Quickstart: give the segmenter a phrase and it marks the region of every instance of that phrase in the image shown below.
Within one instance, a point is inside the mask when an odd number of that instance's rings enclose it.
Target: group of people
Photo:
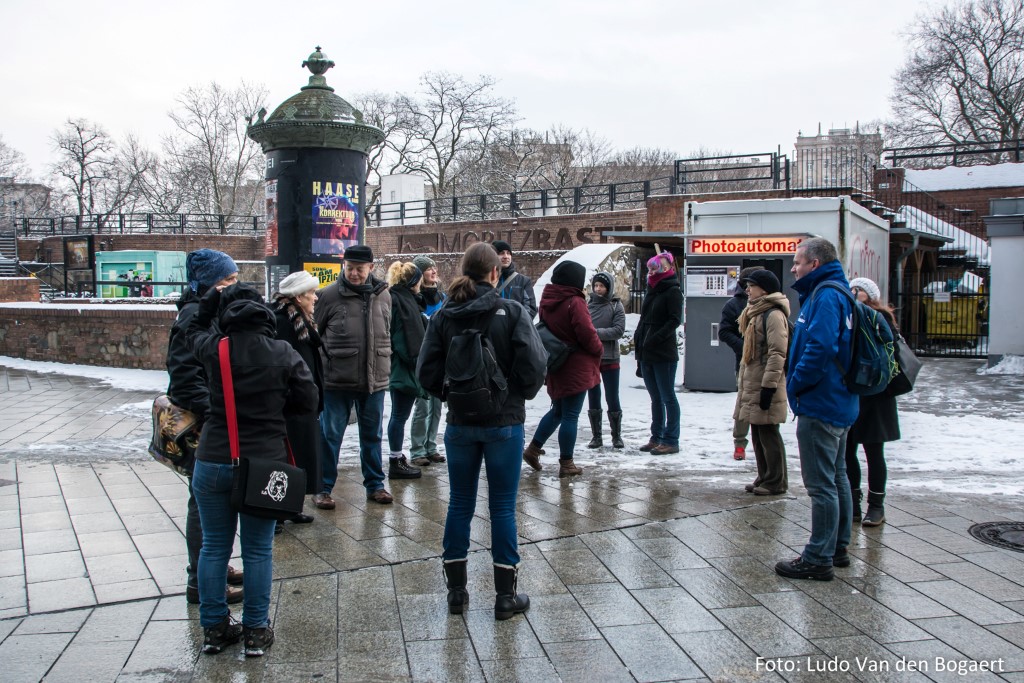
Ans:
[[[871,279],[860,277],[847,282],[834,245],[821,237],[802,241],[796,251],[792,271],[801,307],[797,320],[791,326],[789,303],[774,272],[750,267],[738,273],[741,290],[723,308],[720,336],[736,353],[738,391],[734,412],[734,458],[744,460],[749,430],[756,460],[756,477],[744,490],[755,495],[778,495],[788,491],[786,452],[778,426],[787,419],[787,405],[797,417],[797,436],[803,481],[812,505],[812,536],[800,557],[776,564],[776,573],[789,578],[831,580],[834,568],[850,565],[848,550],[853,522],[872,527],[884,523],[886,472],[883,444],[900,439],[896,398],[887,392],[864,396],[851,392],[845,384],[843,368],[849,367],[853,354],[854,316],[853,299],[834,288],[820,286],[832,281],[881,314],[896,339],[898,331],[892,307],[882,301],[880,288]],[[867,511],[862,513],[861,471],[858,450],[862,444],[866,455],[868,475]]]

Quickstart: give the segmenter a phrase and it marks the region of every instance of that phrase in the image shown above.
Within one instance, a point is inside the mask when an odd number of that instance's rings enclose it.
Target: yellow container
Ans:
[[[929,339],[951,338],[961,340],[978,338],[979,329],[978,304],[980,296],[958,296],[954,293],[949,301],[935,301],[933,294],[924,299],[926,313],[926,334]]]

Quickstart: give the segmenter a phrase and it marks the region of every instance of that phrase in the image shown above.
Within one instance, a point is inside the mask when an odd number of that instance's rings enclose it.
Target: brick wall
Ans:
[[[0,278],[0,302],[38,302],[40,299],[40,292],[39,281],[33,277],[22,277],[18,278]]]
[[[149,234],[112,235],[96,235],[96,251],[144,250],[181,251],[187,252],[201,248],[209,248],[223,251],[236,260],[263,260],[265,256],[264,237],[189,234],[183,235]],[[17,237],[19,260],[47,262],[46,250],[50,249],[52,262],[61,262],[63,258],[63,242],[60,236],[40,238]]]
[[[79,304],[19,306],[11,304],[3,307],[0,313],[0,355],[33,360],[128,368],[164,370],[169,330],[176,316],[176,309],[173,305],[159,306],[144,309],[110,304]]]

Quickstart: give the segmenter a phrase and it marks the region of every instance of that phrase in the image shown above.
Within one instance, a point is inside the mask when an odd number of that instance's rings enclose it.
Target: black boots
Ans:
[[[600,409],[588,409],[588,416],[593,436],[587,446],[590,449],[602,448],[603,444],[602,433],[602,415],[603,411]]]
[[[494,564],[494,580],[496,593],[495,608],[495,620],[507,620],[515,614],[527,611],[530,605],[529,596],[517,593],[517,586],[518,568],[505,565]]]
[[[614,448],[619,449],[624,448],[624,443],[621,437],[622,411],[609,411],[608,415],[611,431],[612,444]]]
[[[867,498],[868,504],[867,510],[862,522],[862,526],[869,527],[878,526],[885,522],[884,505],[885,493],[877,493],[869,490]]]
[[[454,561],[445,561],[443,565],[448,593],[449,614],[462,614],[468,608],[469,598],[467,588],[467,560],[456,560]]]
[[[861,504],[863,496],[862,489],[851,489],[852,501],[853,505],[852,508],[852,522],[861,522],[862,518],[862,509]]]

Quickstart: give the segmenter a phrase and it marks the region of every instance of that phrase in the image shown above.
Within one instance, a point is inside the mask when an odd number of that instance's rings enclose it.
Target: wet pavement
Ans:
[[[393,482],[394,506],[368,504],[347,442],[333,511],[306,510],[317,517],[312,525],[291,525],[275,540],[272,616],[278,640],[265,657],[246,660],[235,647],[217,656],[201,655],[198,610],[184,601],[184,515],[187,494],[183,480],[144,455],[150,428],[144,407],[153,393],[114,390],[91,380],[0,369],[0,681],[118,680],[543,681],[832,681],[1024,681],[1024,554],[982,544],[966,532],[977,521],[1024,520],[1021,498],[900,489],[887,500],[887,524],[874,529],[854,527],[851,564],[830,583],[787,581],[771,571],[775,560],[794,557],[807,540],[811,512],[795,471],[789,496],[766,500],[743,493],[733,477],[668,464],[622,469],[595,467],[574,481],[557,479],[551,457],[543,474],[523,473],[518,511],[522,563],[520,586],[533,600],[528,614],[494,622],[486,494],[482,485],[469,564],[471,605],[467,615],[448,616],[440,559],[448,480],[442,465],[426,468],[422,480]],[[913,395],[914,410],[954,415],[970,413],[975,363],[945,362],[926,366],[935,379],[958,387],[949,401],[929,401],[925,392]],[[1018,377],[1000,383],[998,410],[1010,420],[1024,412]]]

